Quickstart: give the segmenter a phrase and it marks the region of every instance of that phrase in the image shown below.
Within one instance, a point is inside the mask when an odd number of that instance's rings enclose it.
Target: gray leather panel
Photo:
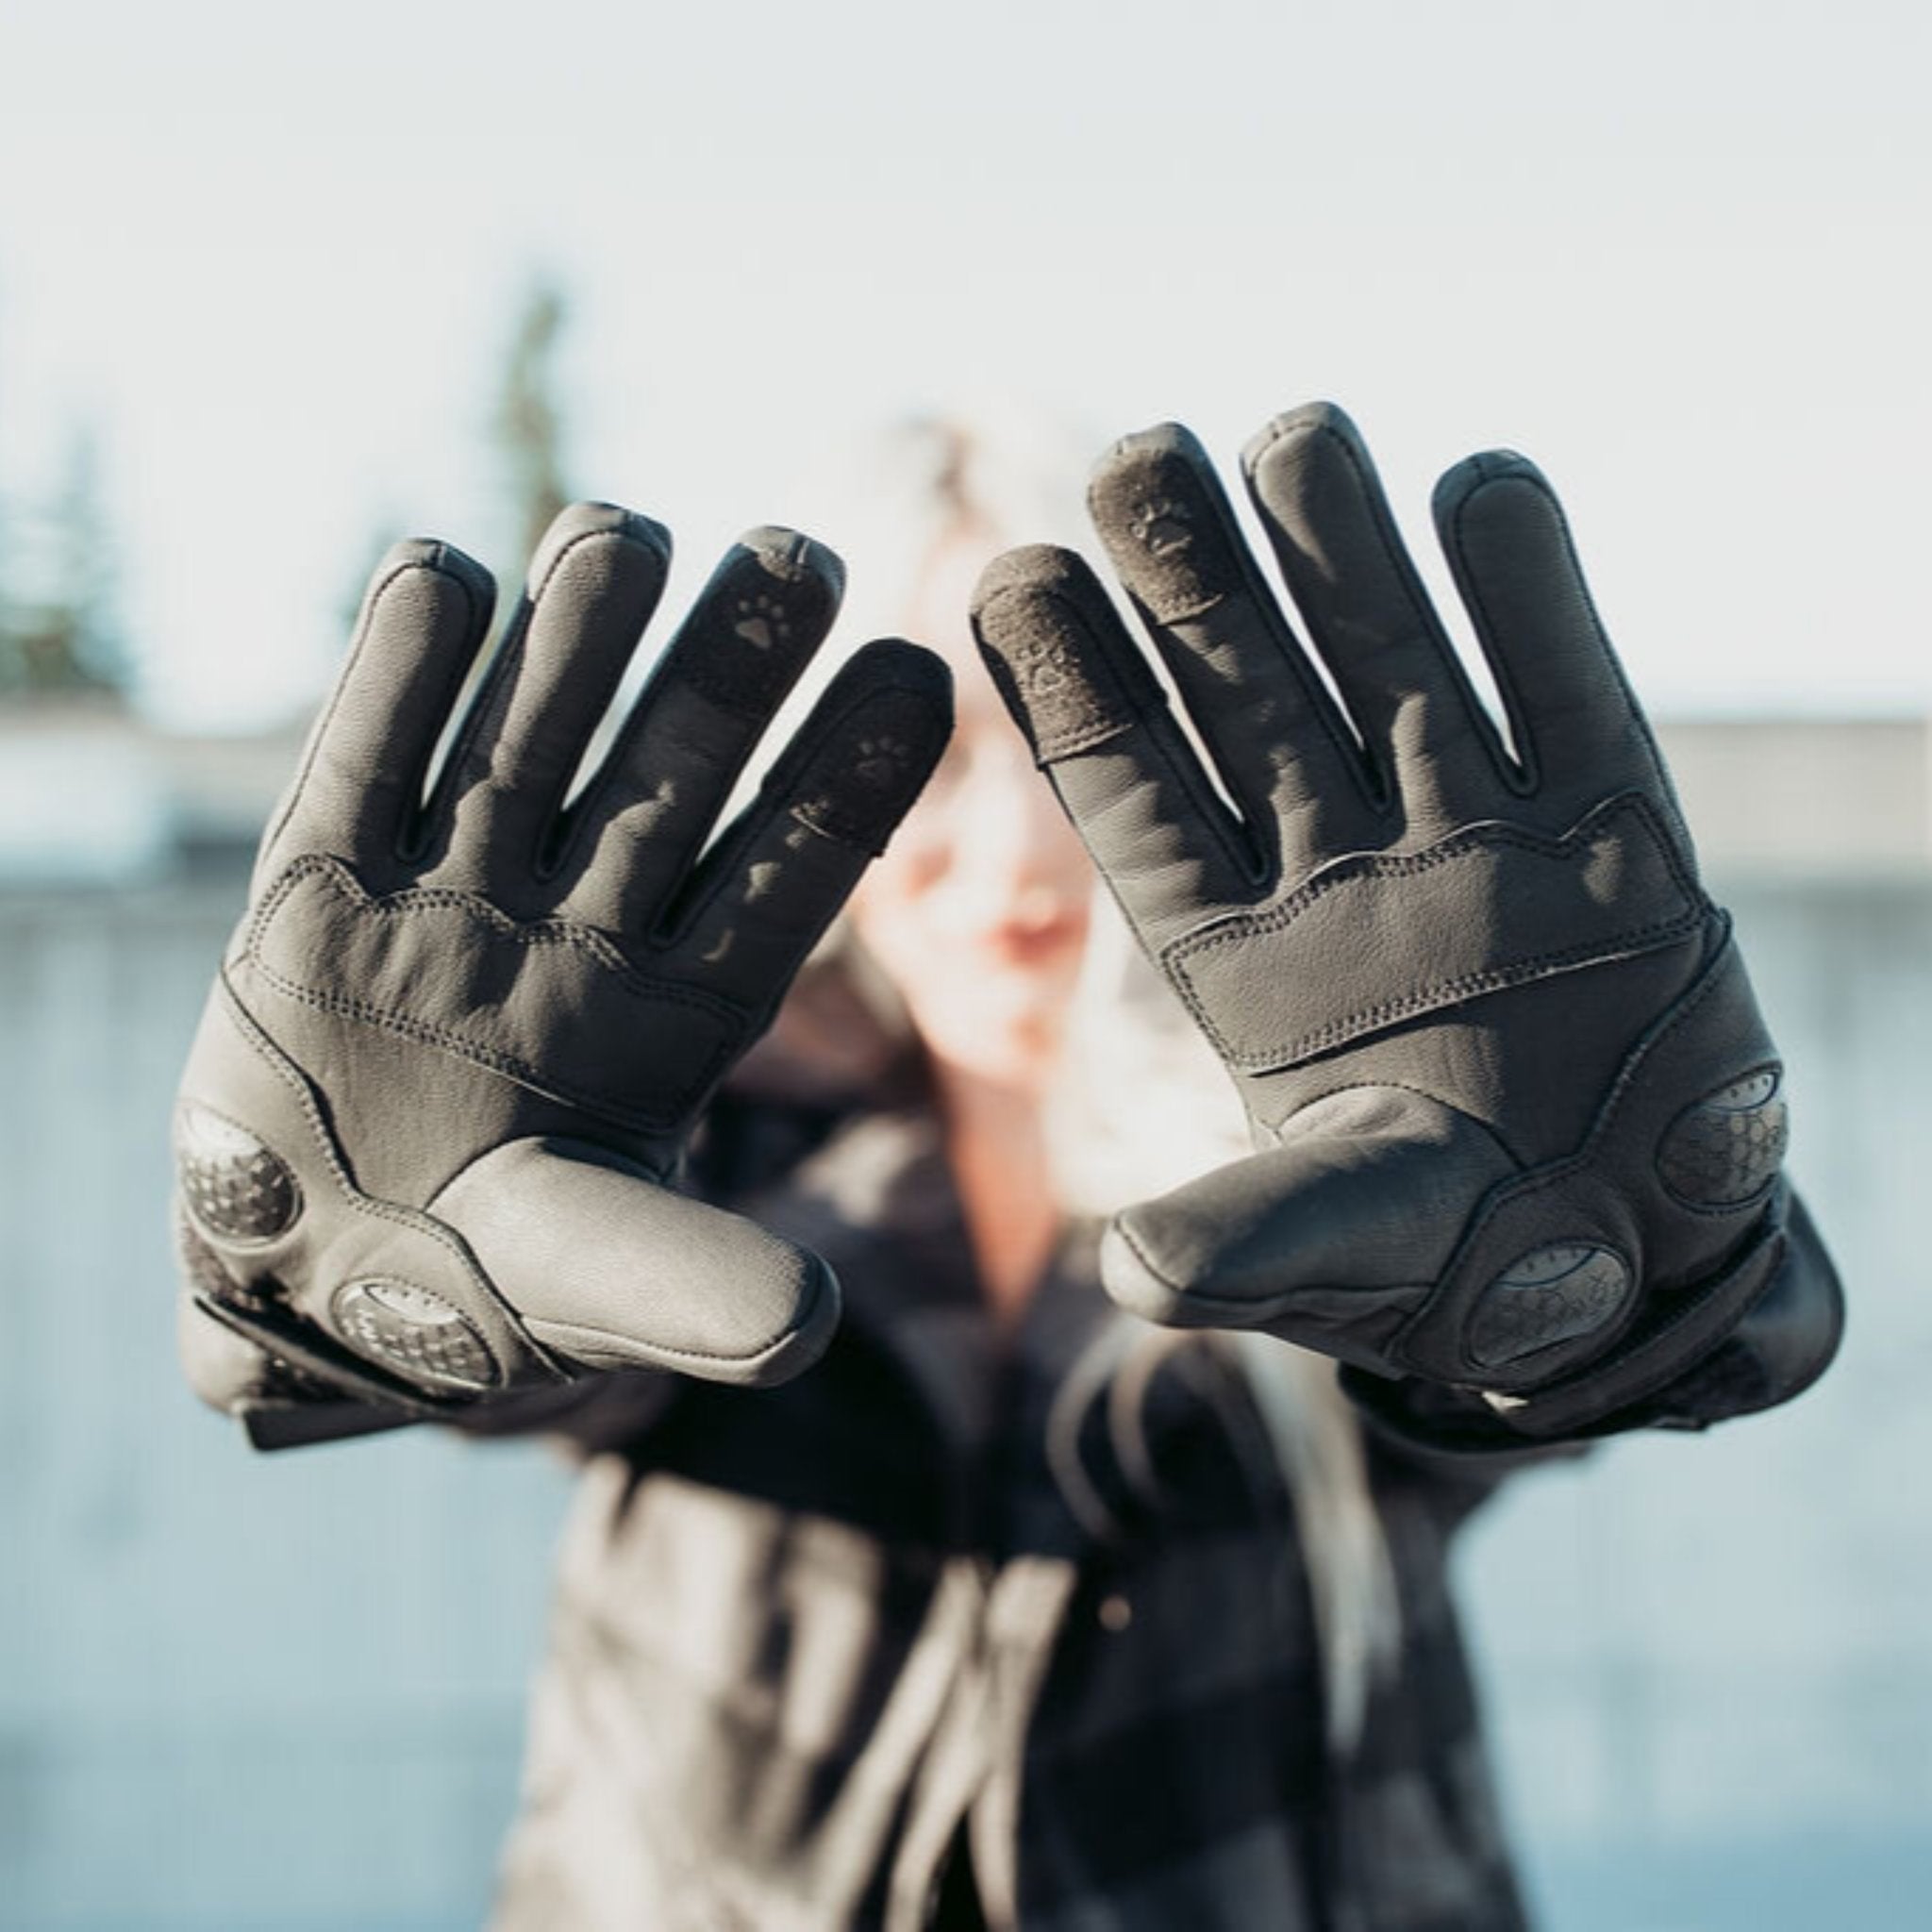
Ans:
[[[1697,931],[1704,906],[1646,801],[1625,794],[1604,803],[1559,840],[1500,821],[1475,824],[1416,853],[1345,857],[1326,866],[1277,905],[1219,921],[1168,948],[1165,964],[1194,1015],[1231,1066],[1249,1073],[1283,1069],[1411,1019],[1503,989],[1683,942]]]
[[[647,979],[633,969],[604,934],[564,919],[513,922],[479,897],[446,890],[416,889],[374,898],[340,861],[312,856],[295,861],[268,895],[249,932],[244,958],[271,989],[302,1003],[352,1017],[507,1074],[521,1085],[645,1131],[678,1121],[718,1076],[745,1029],[742,1014],[694,988]],[[572,1013],[595,1022],[573,1031]]]

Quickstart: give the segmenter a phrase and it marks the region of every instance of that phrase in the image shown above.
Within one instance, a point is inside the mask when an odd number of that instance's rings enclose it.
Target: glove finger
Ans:
[[[1407,820],[1428,828],[1443,828],[1494,812],[1498,786],[1510,773],[1499,741],[1443,632],[1397,529],[1370,457],[1351,420],[1335,406],[1323,403],[1290,411],[1266,426],[1242,454],[1248,486],[1293,597],[1356,724],[1383,787],[1400,796]]]
[[[1474,455],[1449,471],[1436,486],[1433,508],[1440,537],[1457,584],[1501,690],[1521,761],[1534,785],[1565,789],[1586,787],[1591,795],[1629,783],[1670,797],[1660,759],[1591,599],[1559,503],[1537,466],[1511,452]]]
[[[1090,510],[1120,580],[1143,618],[1258,846],[1277,866],[1298,875],[1336,850],[1356,849],[1367,835],[1370,796],[1358,747],[1261,579],[1207,454],[1189,431],[1172,423],[1121,441],[1097,465],[1089,490]]]
[[[439,1195],[434,1211],[456,1228],[534,1341],[585,1366],[599,1369],[658,1368],[739,1386],[772,1386],[805,1369],[823,1353],[838,1321],[839,1285],[819,1257],[748,1220],[661,1186],[608,1151],[587,1142],[533,1137],[500,1145],[458,1177]]]
[[[482,891],[512,907],[532,908],[559,810],[592,733],[610,701],[664,587],[670,558],[670,534],[653,521],[611,506],[581,503],[565,510],[550,527],[531,562],[526,594],[487,674],[452,756],[439,815],[446,811],[446,845],[435,867],[434,883]]]
[[[769,526],[749,532],[725,557],[665,652],[608,758],[574,810],[561,869],[570,880],[566,909],[588,923],[616,931],[646,928],[690,868],[759,737],[832,625],[843,590],[843,569],[830,550],[795,532]]]
[[[665,938],[675,968],[713,992],[760,1013],[769,1009],[841,907],[871,858],[878,855],[930,774],[951,732],[952,678],[941,658],[916,645],[888,640],[868,644],[840,672],[766,777],[758,797],[705,857],[670,917]]]
[[[483,567],[445,543],[418,539],[391,547],[373,576],[364,596],[346,663],[309,740],[298,774],[263,843],[258,884],[299,852],[324,851],[345,858],[366,876],[379,876],[410,840],[420,809],[424,782],[437,744],[489,626],[494,597],[494,583]]]
[[[1165,695],[1087,564],[1075,554],[1045,545],[1008,552],[987,568],[975,591],[971,620],[993,681],[1098,868],[1150,954],[1214,910],[1251,900],[1263,882],[1264,871],[1241,827],[1226,808],[1167,708]]]
[[[1491,1135],[1467,1115],[1403,1088],[1347,1089],[1304,1110],[1292,1139],[1119,1214],[1104,1240],[1100,1264],[1109,1296],[1129,1311],[1165,1325],[1263,1330],[1366,1368],[1387,1371],[1392,1340],[1433,1291],[1475,1202],[1514,1166]]]

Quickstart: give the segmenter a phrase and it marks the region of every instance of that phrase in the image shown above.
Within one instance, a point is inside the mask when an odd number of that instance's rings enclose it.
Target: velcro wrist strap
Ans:
[[[1643,1318],[1608,1356],[1572,1377],[1522,1397],[1496,1398],[1502,1419],[1515,1436],[1532,1441],[1581,1436],[1613,1417],[1635,1411],[1720,1346],[1774,1282],[1787,1256],[1781,1220],[1768,1212],[1757,1234],[1740,1254],[1709,1281],[1668,1295],[1653,1295],[1644,1306]]]
[[[203,1312],[309,1380],[340,1393],[342,1401],[391,1413],[398,1423],[434,1419],[459,1411],[466,1402],[460,1397],[440,1399],[359,1358],[309,1324],[302,1323],[291,1314],[267,1307],[249,1309],[197,1292],[195,1302]]]

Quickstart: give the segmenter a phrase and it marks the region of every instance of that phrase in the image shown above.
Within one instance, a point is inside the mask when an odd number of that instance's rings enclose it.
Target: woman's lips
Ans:
[[[974,950],[1003,963],[1032,966],[1048,962],[1081,940],[1088,923],[1082,914],[1070,910],[1044,917],[1006,921],[974,936]]]

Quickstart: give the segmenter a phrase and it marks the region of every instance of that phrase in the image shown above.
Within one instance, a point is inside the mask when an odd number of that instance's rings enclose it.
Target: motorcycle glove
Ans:
[[[1472,457],[1442,478],[1433,505],[1443,548],[1501,697],[1507,741],[1475,693],[1405,550],[1362,441],[1340,409],[1318,404],[1274,421],[1244,452],[1245,483],[1326,681],[1261,577],[1200,444],[1175,425],[1125,439],[1097,467],[1089,501],[1100,536],[1185,708],[1191,737],[1092,572],[1072,552],[1035,546],[996,560],[976,592],[974,625],[995,682],[1144,948],[1231,1072],[1253,1125],[1254,1155],[1115,1217],[1104,1242],[1105,1283],[1124,1307],[1166,1324],[1265,1330],[1340,1358],[1350,1391],[1399,1432],[1474,1449],[1660,1423],[1698,1424],[1787,1398],[1821,1374],[1838,1343],[1842,1302],[1829,1258],[1781,1175],[1788,1128],[1783,1074],[1723,912],[1709,901],[1658,750],[1598,621],[1554,491],[1534,465],[1507,452]]]
[[[494,587],[481,567],[441,542],[402,544],[373,578],[348,660],[259,852],[246,912],[226,952],[182,1081],[175,1128],[185,1350],[192,1381],[267,1446],[464,1411],[610,1369],[648,1367],[742,1386],[782,1381],[820,1355],[838,1319],[838,1286],[820,1259],[754,1224],[675,1191],[679,1156],[708,1093],[772,1017],[789,981],[924,782],[950,731],[950,678],[941,659],[900,641],[866,645],[835,676],[741,813],[708,848],[707,839],[757,741],[832,622],[843,587],[839,561],[810,539],[767,527],[733,547],[670,642],[607,754],[574,792],[580,763],[665,584],[670,538],[658,524],[610,506],[578,505],[556,521],[531,565],[527,592],[477,685],[426,800],[425,787],[490,623]]]

